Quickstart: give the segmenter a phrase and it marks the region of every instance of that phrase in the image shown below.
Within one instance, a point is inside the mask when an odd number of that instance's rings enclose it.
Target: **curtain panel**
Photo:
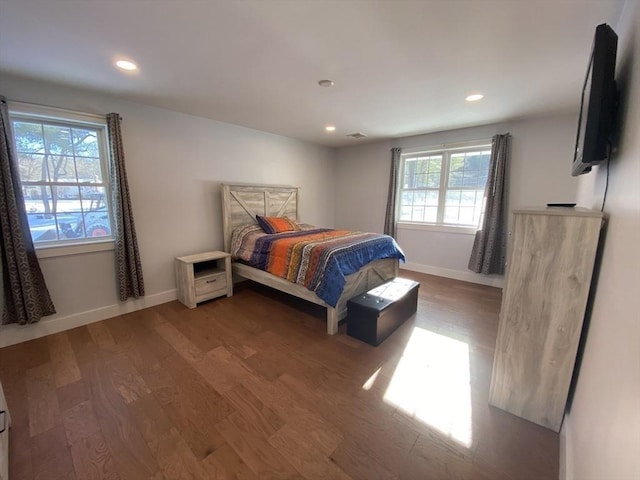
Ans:
[[[401,148],[392,148],[391,151],[392,154],[391,159],[390,173],[388,191],[388,195],[385,218],[384,234],[397,238],[397,225],[396,210],[397,192],[401,159]]]
[[[2,324],[14,323],[27,324],[38,322],[44,316],[50,315],[56,312],[39,265],[29,227],[19,175],[18,159],[15,150],[7,103],[5,98],[0,95],[0,244],[3,279],[3,293]]]
[[[108,135],[110,171],[111,205],[114,225],[115,255],[118,292],[120,301],[124,301],[131,297],[136,298],[144,296],[145,292],[141,261],[139,252],[125,165],[125,160],[121,129],[121,117],[116,113],[111,113],[106,116]]]
[[[508,214],[507,207],[508,181],[508,168],[510,160],[511,140],[511,135],[509,133],[494,136],[492,140],[492,148],[488,179],[485,189],[485,207],[484,216],[481,227],[476,233],[468,267],[473,272],[485,274],[504,274],[506,255],[506,227]]]

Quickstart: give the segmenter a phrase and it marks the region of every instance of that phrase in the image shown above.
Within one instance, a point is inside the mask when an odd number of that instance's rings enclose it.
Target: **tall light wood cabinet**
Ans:
[[[515,210],[510,257],[508,261],[493,368],[489,403],[495,406],[558,432],[562,422],[584,318],[602,222],[602,213],[590,210],[577,208],[544,208]]]

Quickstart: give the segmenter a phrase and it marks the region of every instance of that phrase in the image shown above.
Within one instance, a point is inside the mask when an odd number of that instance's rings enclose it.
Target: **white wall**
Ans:
[[[509,209],[527,206],[539,206],[549,202],[574,202],[576,196],[577,180],[569,175],[575,140],[577,117],[572,115],[512,122],[409,137],[340,149],[337,154],[336,171],[336,225],[341,228],[383,232],[391,153],[391,147],[412,148],[467,141],[489,139],[495,134],[512,132],[512,154],[510,170]],[[398,242],[405,252],[409,269],[481,283],[501,286],[502,276],[484,276],[468,271],[467,265],[474,239],[474,234],[450,233],[401,228],[398,232]]]
[[[604,212],[607,218],[606,235],[591,317],[574,398],[564,424],[561,439],[561,478],[586,480],[591,479],[627,480],[640,478],[640,137],[640,9],[636,0],[627,0],[621,21],[616,29],[619,36],[617,77],[622,96],[621,100],[619,146],[611,161],[609,185]],[[606,167],[601,166],[580,178],[578,201],[583,206],[600,209],[606,180]]]
[[[301,219],[306,222],[330,227],[334,225],[333,181],[334,150],[254,130],[134,103],[111,97],[0,74],[0,92],[11,101],[27,102],[97,114],[117,112],[123,117],[123,133],[128,174],[147,294],[146,299],[121,305],[116,298],[113,251],[42,259],[41,266],[58,313],[31,327],[5,326],[0,332],[0,346],[57,330],[63,325],[74,325],[115,315],[120,312],[175,298],[174,257],[223,247],[220,192],[220,182],[289,184],[302,187],[300,203]]]

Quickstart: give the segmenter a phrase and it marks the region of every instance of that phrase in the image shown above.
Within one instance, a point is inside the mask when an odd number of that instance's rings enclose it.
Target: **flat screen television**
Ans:
[[[574,157],[572,167],[572,175],[576,176],[589,172],[592,166],[607,160],[609,153],[610,138],[612,133],[618,95],[615,80],[615,69],[617,46],[617,34],[606,24],[600,24],[596,29],[587,71],[582,90],[581,102]]]

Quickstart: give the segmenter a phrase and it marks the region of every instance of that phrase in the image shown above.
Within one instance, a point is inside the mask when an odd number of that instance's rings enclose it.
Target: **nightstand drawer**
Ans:
[[[197,298],[214,292],[220,290],[226,291],[227,286],[226,279],[226,274],[223,270],[212,274],[204,275],[195,279],[195,294]]]

